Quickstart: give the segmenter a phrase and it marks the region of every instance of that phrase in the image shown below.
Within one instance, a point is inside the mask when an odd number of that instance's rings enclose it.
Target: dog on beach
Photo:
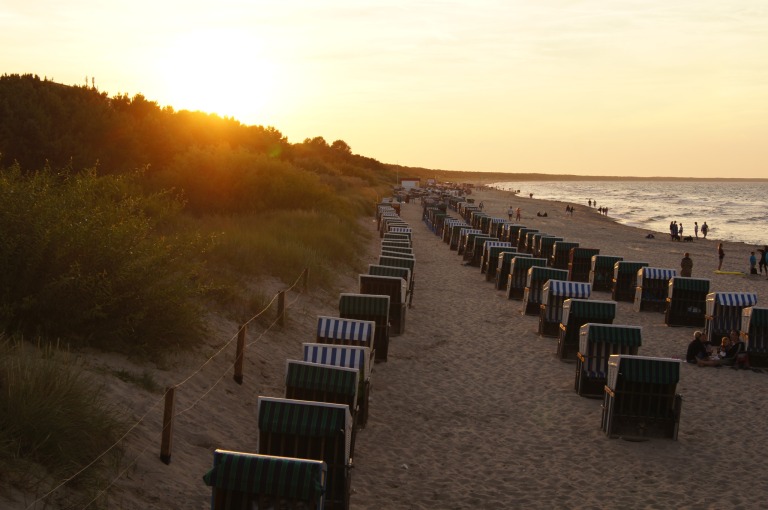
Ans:
[[[692,236],[686,236],[683,238],[683,242],[692,242],[693,240]]]

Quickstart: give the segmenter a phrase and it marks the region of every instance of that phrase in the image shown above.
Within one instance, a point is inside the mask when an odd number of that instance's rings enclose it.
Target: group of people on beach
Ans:
[[[768,244],[757,250],[759,255],[755,255],[755,251],[751,251],[749,258],[749,274],[753,275],[764,274],[768,277]],[[689,253],[685,252],[680,264],[680,276],[685,277],[692,277],[693,262]],[[725,256],[724,243],[720,242],[717,246],[718,262],[717,271],[721,271]]]
[[[694,337],[687,347],[686,356],[686,362],[700,366],[718,367],[725,366],[730,366],[734,368],[750,368],[748,357],[746,353],[746,346],[736,330],[732,330],[728,336],[722,337],[719,348],[716,348],[707,338],[705,333],[698,330],[694,332]]]
[[[684,227],[682,222],[672,221],[669,227],[671,240],[675,240],[679,241],[684,240],[692,241],[694,237],[689,236],[684,239]],[[698,222],[694,222],[694,235],[697,240],[699,237],[699,230],[701,230],[703,238],[706,239],[709,227],[705,221],[699,229]]]

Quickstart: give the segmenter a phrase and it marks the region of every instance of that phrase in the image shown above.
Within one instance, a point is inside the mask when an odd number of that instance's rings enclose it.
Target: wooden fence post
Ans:
[[[280,291],[278,295],[278,323],[280,327],[284,326],[285,320],[284,322],[285,314],[285,291]]]
[[[243,379],[243,366],[244,360],[245,338],[247,330],[247,325],[243,325],[238,332],[236,351],[236,357],[234,365],[234,373],[233,377],[236,383],[242,385]]]
[[[167,465],[170,464],[171,458],[172,442],[173,432],[174,412],[175,386],[171,386],[166,389],[164,414],[163,419],[163,424],[160,457],[161,461]]]

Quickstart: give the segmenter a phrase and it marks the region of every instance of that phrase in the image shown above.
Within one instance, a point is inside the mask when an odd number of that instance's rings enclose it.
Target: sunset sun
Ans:
[[[275,85],[277,68],[265,53],[264,47],[258,39],[242,32],[224,31],[205,31],[180,35],[161,55],[158,72],[163,78],[167,92],[167,101],[162,101],[177,109],[199,110],[240,119],[245,117],[258,118],[270,102],[275,100]]]

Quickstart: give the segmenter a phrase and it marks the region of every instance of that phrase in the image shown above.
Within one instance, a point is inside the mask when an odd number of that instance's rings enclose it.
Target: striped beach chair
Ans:
[[[415,259],[402,257],[397,257],[385,255],[380,255],[378,265],[404,269],[408,269],[410,273],[410,276],[408,284],[408,291],[409,295],[408,300],[408,306],[411,307],[414,295],[415,283],[415,276],[414,272],[415,266]]]
[[[468,259],[469,265],[473,267],[481,267],[482,263],[482,258],[484,251],[484,247],[487,242],[500,242],[497,238],[487,235],[482,236],[476,236],[473,241],[471,250]]]
[[[589,283],[591,283],[594,291],[611,291],[614,272],[614,265],[618,262],[623,261],[623,257],[608,255],[594,255],[591,260],[589,276]]]
[[[347,405],[259,396],[258,403],[259,454],[312,459],[325,462],[327,466],[327,480],[325,498],[325,507],[349,509],[351,488],[352,446],[352,419]]]
[[[670,269],[651,267],[643,267],[638,270],[637,275],[637,283],[634,302],[634,310],[638,312],[647,310],[651,310],[664,313],[666,309],[669,284],[670,279],[676,276],[676,270]]]
[[[302,508],[310,510],[323,510],[327,476],[327,466],[324,461],[247,453],[216,449],[213,456],[213,467],[203,477],[204,483],[212,489],[211,502],[211,510],[233,510],[277,508]]]
[[[511,243],[513,247],[517,247],[517,235],[520,229],[525,228],[525,225],[515,223],[504,225],[503,235],[499,238],[506,241]]]
[[[666,326],[680,326],[703,327],[705,323],[706,297],[710,290],[710,280],[675,276],[669,280],[665,321]]]
[[[647,267],[650,265],[646,262],[632,261],[619,261],[614,264],[614,269],[612,281],[612,299],[615,301],[623,301],[634,302],[637,273],[642,267]]]
[[[524,291],[522,313],[526,315],[530,315],[539,316],[541,312],[541,305],[543,302],[543,288],[545,283],[551,279],[556,280],[566,280],[567,276],[567,271],[545,267],[532,266],[528,270],[526,282],[526,286]]]
[[[415,255],[411,253],[404,253],[402,252],[389,250],[388,248],[382,248],[380,254],[381,256],[405,258],[415,260]]]
[[[750,365],[754,367],[759,367],[764,368],[768,367],[768,308],[752,306],[742,309],[742,317],[741,336],[745,343]]]
[[[462,256],[463,260],[468,262],[472,260],[472,259],[476,245],[475,239],[479,239],[483,241],[493,239],[485,234],[481,233],[468,233],[465,239],[464,246],[462,252]]]
[[[529,232],[539,232],[539,229],[529,228],[522,228],[517,231],[517,237],[513,243],[513,246],[516,247],[517,251],[523,253],[527,253],[525,245],[526,241],[526,237]]]
[[[390,232],[388,232],[383,235],[383,239],[388,240],[397,240],[411,242],[411,238],[409,234]]]
[[[539,239],[538,246],[534,247],[535,256],[539,258],[543,258],[549,260],[552,255],[554,244],[558,242],[564,241],[564,238],[556,236],[543,236]]]
[[[579,328],[579,351],[577,355],[576,374],[574,388],[578,395],[588,397],[598,398],[603,397],[607,378],[609,355],[620,354],[637,355],[639,348],[642,344],[642,328],[638,326],[586,323]]]
[[[405,327],[407,296],[407,284],[401,277],[381,276],[376,276],[368,274],[359,274],[359,294],[385,295],[389,296],[389,313],[390,335],[394,336],[404,334]]]
[[[466,227],[468,226],[463,220],[459,219],[447,219],[445,222],[441,237],[444,243],[449,244],[450,242],[452,231],[454,227]]]
[[[593,300],[574,298],[569,298],[564,301],[561,321],[559,325],[559,333],[557,355],[560,360],[576,360],[579,347],[581,326],[588,323],[611,324],[615,318],[617,307],[616,302],[612,301]]]
[[[505,289],[510,269],[512,259],[517,253],[515,248],[510,247],[504,249],[498,254],[495,266],[495,286],[497,290]]]
[[[682,397],[675,392],[679,380],[681,360],[668,358],[656,358],[621,354],[610,356],[603,404],[602,429],[608,437],[619,437],[641,438],[656,437],[677,439],[682,403]]]
[[[569,256],[568,271],[569,269],[569,280],[577,282],[589,282],[589,278],[591,266],[592,257],[598,255],[600,250],[596,248],[577,247],[571,249]]]
[[[498,238],[498,230],[499,226],[504,224],[506,220],[503,218],[493,217],[489,218],[487,227],[485,231],[490,236]]]
[[[376,323],[374,342],[375,348],[375,361],[386,361],[388,356],[389,338],[389,316],[390,298],[386,295],[377,295],[346,293],[341,293],[339,301],[339,316],[343,318],[372,321]]]
[[[550,258],[550,266],[557,269],[568,270],[568,266],[570,257],[570,252],[572,248],[579,248],[579,242],[558,241],[553,245],[552,254]]]
[[[447,241],[446,241],[449,246],[449,249],[453,251],[458,249],[459,244],[461,236],[462,229],[472,229],[469,225],[465,223],[458,223],[453,225],[448,229],[446,231]]]
[[[541,231],[531,231],[526,233],[523,248],[523,252],[536,256],[535,250],[535,246],[537,237],[540,238],[543,236],[549,236],[550,234],[539,232]]]
[[[368,269],[368,274],[378,276],[398,277],[404,280],[406,287],[406,302],[410,304],[410,284],[411,276],[410,269],[397,267],[369,264]]]
[[[473,235],[482,235],[482,233],[479,229],[473,228],[460,228],[459,231],[459,237],[457,243],[457,255],[463,255],[466,245],[468,236]]]
[[[705,326],[704,330],[709,341],[714,344],[719,343],[719,339],[724,336],[728,336],[731,330],[741,331],[742,323],[742,313],[743,309],[757,304],[758,297],[756,293],[730,292],[715,292],[707,294],[706,301]]]
[[[358,380],[357,403],[358,410],[356,424],[361,427],[366,426],[369,416],[369,397],[371,389],[371,373],[373,362],[371,350],[367,347],[363,347],[347,345],[333,345],[317,343],[302,343],[303,361],[324,365],[328,365],[358,370],[359,374]]]
[[[359,347],[367,347],[373,353],[375,346],[374,342],[376,325],[375,321],[369,320],[358,320],[346,318],[325,316],[318,316],[316,342],[319,343],[337,345],[347,345]]]
[[[549,279],[542,285],[542,294],[541,303],[539,311],[539,323],[538,332],[540,336],[559,337],[560,333],[560,325],[562,318],[564,301],[571,298],[588,299],[591,294],[591,287],[588,283],[576,282],[570,282],[565,280]]]
[[[499,254],[512,248],[509,242],[499,241],[489,241],[484,244],[483,251],[483,256],[481,262],[481,273],[485,274],[486,281],[495,280],[497,264],[499,259]]]
[[[522,257],[517,256],[513,257],[510,263],[510,271],[507,279],[506,294],[508,299],[523,300],[528,278],[528,272],[531,267],[546,267],[547,263],[546,259],[530,257],[530,254],[526,254]]]

